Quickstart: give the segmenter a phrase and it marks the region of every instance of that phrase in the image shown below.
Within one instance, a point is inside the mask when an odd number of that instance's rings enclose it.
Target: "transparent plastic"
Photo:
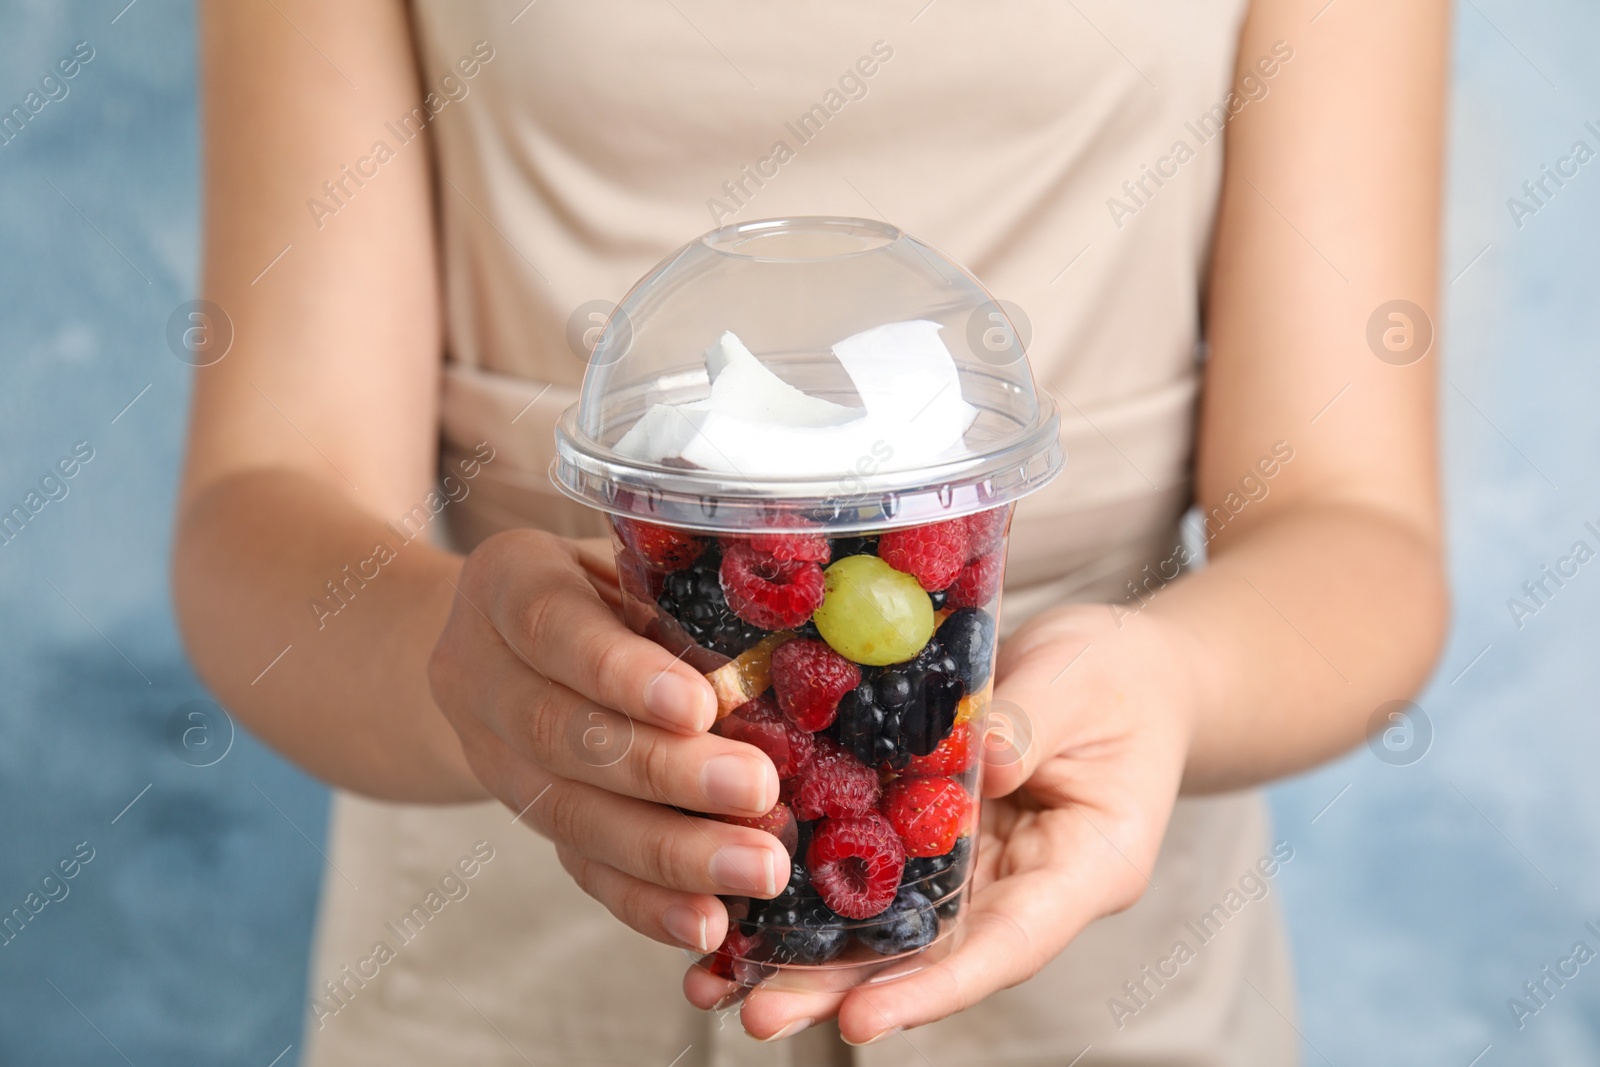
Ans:
[[[1014,501],[1056,476],[1063,462],[1054,407],[1035,388],[1021,342],[1004,310],[972,276],[930,247],[886,224],[863,219],[802,218],[758,221],[717,229],[678,250],[639,282],[611,315],[592,352],[579,401],[559,422],[553,478],[563,492],[602,510],[705,530],[747,532],[774,528],[774,506],[845,531],[948,518]]]
[[[789,883],[774,900],[728,896],[729,933],[721,948],[698,961],[690,983],[838,990],[939,958],[957,942],[975,858],[983,747],[1008,526],[1014,501],[1053,478],[1062,465],[1056,412],[1036,392],[1021,344],[1000,306],[960,267],[889,225],[860,219],[806,218],[746,223],[713,231],[673,254],[636,285],[612,315],[595,346],[580,397],[559,424],[552,478],[566,494],[611,514],[626,621],[707,675],[719,700],[718,734],[762,748],[779,771],[780,803],[757,826],[779,837],[794,861]]]

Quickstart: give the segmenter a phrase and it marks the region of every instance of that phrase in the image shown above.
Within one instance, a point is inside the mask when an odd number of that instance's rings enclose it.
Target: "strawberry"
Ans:
[[[938,777],[959,775],[974,765],[977,753],[973,745],[973,729],[970,721],[961,721],[956,724],[952,731],[931,754],[920,756],[912,756],[903,773],[908,777]]]
[[[882,811],[904,844],[906,855],[914,857],[940,856],[949,852],[964,828],[972,807],[972,799],[959,782],[952,778],[901,778],[890,784],[883,798]]]
[[[630,549],[646,562],[665,571],[681,570],[692,564],[705,547],[704,539],[679,529],[617,516],[614,521],[618,536],[625,546]]]

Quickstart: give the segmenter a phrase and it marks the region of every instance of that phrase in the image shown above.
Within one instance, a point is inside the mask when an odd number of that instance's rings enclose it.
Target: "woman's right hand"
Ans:
[[[789,858],[780,841],[763,831],[687,815],[673,809],[756,817],[778,801],[778,774],[767,756],[755,748],[707,732],[716,719],[716,698],[706,678],[658,645],[629,631],[613,608],[617,594],[602,561],[588,558],[577,543],[537,531],[511,530],[488,538],[466,558],[449,618],[429,660],[431,693],[458,735],[469,766],[488,791],[556,845],[561,861],[580,886],[629,926],[656,940],[708,952],[722,942],[728,919],[717,893],[773,897],[789,879]]]

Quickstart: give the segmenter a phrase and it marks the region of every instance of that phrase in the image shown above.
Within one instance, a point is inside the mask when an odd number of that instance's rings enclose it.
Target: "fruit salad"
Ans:
[[[719,700],[718,734],[761,748],[780,775],[780,801],[761,818],[733,820],[774,833],[789,852],[793,865],[786,887],[773,899],[724,897],[732,920],[724,944],[701,963],[715,974],[746,986],[792,969],[866,966],[925,950],[953,930],[973,863],[982,721],[995,656],[996,618],[1010,505],[934,523],[834,538],[796,522],[782,532],[716,536],[615,516],[619,573],[632,625],[705,669]]]

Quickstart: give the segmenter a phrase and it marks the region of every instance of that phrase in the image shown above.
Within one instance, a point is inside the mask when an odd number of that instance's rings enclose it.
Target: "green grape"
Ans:
[[[935,618],[931,600],[916,578],[897,570],[874,555],[852,555],[839,560],[825,570],[825,597],[812,618],[823,639],[838,653],[857,663],[881,667],[910,659],[923,649],[934,632]]]

